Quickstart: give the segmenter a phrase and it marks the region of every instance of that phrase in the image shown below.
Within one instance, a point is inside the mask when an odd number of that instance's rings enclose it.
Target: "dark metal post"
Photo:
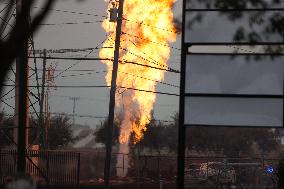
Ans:
[[[179,119],[178,141],[178,158],[177,179],[177,188],[180,189],[184,189],[184,177],[185,147],[185,139],[186,133],[185,135],[186,130],[184,124],[184,101],[185,83],[186,63],[186,57],[187,51],[186,47],[184,43],[185,43],[185,14],[186,4],[187,0],[183,0],[182,19],[182,40],[181,42],[182,46],[181,65],[180,90]]]
[[[110,93],[109,111],[107,132],[108,130],[106,149],[105,166],[104,171],[104,175],[105,189],[109,189],[110,172],[111,166],[111,158],[112,150],[113,134],[114,114],[115,102],[116,84],[118,67],[120,44],[120,38],[122,26],[122,22],[123,10],[124,0],[119,0],[118,17],[116,31],[115,47],[114,56],[113,66],[112,77]]]
[[[136,160],[137,172],[137,189],[140,189],[140,146],[138,143],[137,150],[137,156]]]
[[[50,158],[50,152],[49,151],[45,151],[45,152],[47,156],[45,157],[47,157],[46,164],[46,172],[47,178],[46,183],[47,181],[47,186],[49,186],[50,182],[49,166]]]
[[[79,188],[80,180],[80,153],[78,153],[78,158],[77,171],[77,188]]]
[[[16,62],[18,70],[17,69],[18,79],[19,77],[18,84],[19,89],[18,116],[18,152],[17,167],[17,171],[20,173],[25,173],[26,165],[26,149],[28,142],[27,131],[29,118],[28,120],[28,41],[26,40],[24,44],[22,46],[18,57],[17,58]],[[23,5],[24,1],[21,0],[17,0],[16,3],[17,18],[20,14],[21,16],[21,12]],[[22,30],[28,30],[28,17],[27,17],[22,20],[23,23],[24,21]]]

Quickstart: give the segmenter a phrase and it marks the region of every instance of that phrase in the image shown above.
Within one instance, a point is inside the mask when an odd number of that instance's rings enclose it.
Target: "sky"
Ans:
[[[59,0],[50,12],[48,18],[44,21],[43,25],[40,29],[34,36],[34,49],[75,49],[101,47],[101,43],[106,39],[106,33],[101,26],[101,22],[106,15],[107,7],[107,3],[103,0],[86,0],[82,1],[74,0]],[[76,114],[84,116],[105,117],[108,115],[109,89],[105,88],[58,88],[55,90],[51,90],[49,97],[50,112],[54,112],[59,113],[64,112],[71,115],[73,111],[73,101],[68,97],[80,97],[76,104]],[[105,78],[106,66],[99,61],[85,61],[55,60],[47,60],[47,67],[51,65],[55,66],[55,69],[62,71],[74,64],[77,64],[67,71],[60,74],[55,80],[55,85],[59,86],[64,85],[86,86],[87,85],[106,85]],[[178,111],[179,98],[177,96],[157,95],[156,104],[154,108],[154,115],[157,120],[170,120],[172,115]],[[102,122],[103,118],[76,117],[76,124],[87,125],[94,127]],[[180,51],[176,50],[172,50],[170,59],[168,65],[176,70],[180,70]],[[51,56],[59,56],[63,57],[74,56],[82,57],[86,56],[91,57],[98,57],[98,51],[94,51],[90,54],[87,52],[58,54],[47,54]],[[179,74],[170,73],[166,73],[164,82],[179,86]],[[179,88],[158,84],[157,91],[179,94]],[[175,6],[174,11],[176,17],[181,16],[181,0],[178,0]],[[13,109],[5,105],[1,107],[6,113],[13,114]],[[180,35],[175,43],[170,44],[171,47],[180,48]],[[41,6],[41,2],[33,6],[33,12],[39,11]],[[30,85],[35,85],[37,80],[33,76],[30,81]],[[41,73],[42,65],[42,60],[37,60],[39,70]],[[5,101],[14,107],[14,98]],[[71,70],[95,70],[95,73],[91,71],[86,72],[70,71]],[[8,97],[13,97],[13,92]],[[13,78],[12,72],[9,77]],[[67,23],[77,23],[75,24],[65,24]],[[55,72],[56,75],[61,72]]]
[[[225,92],[241,94],[246,92],[260,94],[265,93],[282,94],[283,86],[283,76],[282,59],[275,59],[273,66],[268,65],[264,62],[255,64],[245,60],[235,62],[230,59],[222,60],[215,60],[211,57],[206,60],[199,57],[196,66],[192,60],[187,68],[191,67],[192,74],[187,70],[191,79],[187,79],[186,86],[190,86],[196,92],[224,93]],[[41,28],[34,36],[35,49],[73,49],[101,47],[102,42],[106,39],[106,34],[101,25],[102,20],[106,17],[107,3],[103,0],[86,0],[82,1],[74,0],[58,0],[55,6],[48,17],[44,22]],[[72,114],[73,108],[73,103],[70,97],[80,97],[76,104],[76,113],[82,117],[76,117],[76,123],[89,125],[93,127],[99,124],[108,114],[109,88],[61,88],[59,87],[55,90],[51,90],[49,97],[50,112]],[[106,72],[106,67],[99,61],[82,61],[80,62],[68,60],[48,60],[47,65],[52,65],[56,67],[56,70],[64,70],[74,64],[68,71],[60,72],[55,72],[55,85],[60,86],[65,85],[69,86],[106,85],[105,78]],[[247,15],[237,22],[231,22],[221,17],[217,16],[213,11],[205,15],[203,19],[202,24],[196,25],[190,31],[186,29],[186,42],[215,42],[219,41],[230,42],[238,26],[244,26],[249,29],[247,21],[246,22]],[[173,115],[178,111],[179,100],[178,96],[158,95],[154,109],[154,115],[157,120],[170,120]],[[191,52],[212,52],[231,52],[238,51],[244,53],[256,51],[259,52],[259,48],[253,49],[243,46],[236,47],[232,46],[220,47],[201,47],[197,46],[190,49]],[[180,70],[180,51],[172,49],[171,53],[171,57],[167,64],[173,69]],[[98,50],[91,53],[87,52],[59,54],[49,54],[50,56],[73,57],[98,57]],[[166,72],[164,82],[177,86],[179,86],[179,79],[180,75]],[[179,88],[161,84],[158,84],[156,90],[160,92],[179,94]],[[181,0],[177,0],[173,10],[176,18],[181,18]],[[13,92],[7,97],[6,103],[13,107],[14,101]],[[277,41],[282,41],[282,37],[272,35],[266,40],[274,42]],[[180,48],[180,36],[178,35],[175,43],[170,44],[171,47]],[[13,114],[13,109],[6,105],[1,105],[6,113]],[[40,9],[42,3],[38,3],[33,8],[33,14]],[[30,85],[35,85],[35,75],[30,80]],[[37,60],[39,71],[42,65],[42,60]],[[87,72],[69,71],[71,70],[96,70]],[[272,118],[279,121],[281,116],[272,116]],[[200,111],[196,108],[198,115],[204,115]],[[9,77],[13,80],[13,75],[12,71]],[[218,117],[225,118],[221,112]],[[208,112],[209,117],[214,110]],[[187,13],[187,20],[191,13]],[[91,116],[97,118],[83,117],[85,116]],[[270,15],[265,14],[264,18]],[[278,109],[272,107],[269,109]],[[258,30],[261,28],[253,28]],[[262,118],[267,119],[263,115]]]

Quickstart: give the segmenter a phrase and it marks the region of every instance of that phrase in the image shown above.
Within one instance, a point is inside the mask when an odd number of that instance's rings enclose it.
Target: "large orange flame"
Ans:
[[[125,0],[120,50],[120,61],[128,61],[160,68],[167,68],[167,62],[170,56],[169,42],[174,42],[176,38],[176,30],[173,23],[173,19],[172,6],[176,0]],[[157,81],[162,81],[164,78],[164,71],[147,67],[125,63],[119,63],[117,83],[118,89],[116,105],[117,113],[123,118],[120,130],[119,143],[128,145],[131,135],[134,135],[134,144],[143,138],[143,134],[147,129],[147,125],[151,118],[151,114],[156,98],[156,94],[132,90],[127,90],[119,89],[120,86],[151,91],[155,91]],[[116,23],[107,19],[102,23],[103,27],[109,35],[108,40],[102,45],[105,47],[114,47]],[[100,51],[100,58],[113,58],[113,49],[109,48],[102,48]],[[108,72],[106,76],[106,80],[109,86],[111,84],[111,80],[113,61],[102,61],[108,66]],[[114,7],[110,3],[109,8]],[[114,5],[118,6],[116,1]]]

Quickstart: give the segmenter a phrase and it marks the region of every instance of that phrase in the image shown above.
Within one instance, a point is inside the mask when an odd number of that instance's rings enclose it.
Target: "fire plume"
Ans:
[[[133,143],[137,143],[143,138],[143,134],[147,129],[147,125],[151,119],[151,114],[156,98],[156,94],[134,90],[125,90],[121,87],[140,89],[154,92],[158,81],[164,80],[164,70],[150,68],[152,67],[164,69],[168,68],[167,63],[170,57],[170,52],[169,43],[176,41],[176,30],[173,23],[173,15],[172,8],[175,0],[125,0],[124,5],[124,10],[121,39],[120,52],[120,61],[117,80],[116,109],[116,114],[123,118],[120,129],[119,143],[128,145],[131,137],[134,137]],[[107,40],[103,44],[104,47],[114,47],[116,22],[110,22],[109,19],[105,19],[102,25],[109,35]],[[102,48],[99,54],[101,58],[113,58],[113,48]],[[102,61],[109,68],[106,77],[107,84],[110,85],[113,65],[113,61]],[[124,61],[135,62],[145,65],[152,66],[148,67],[127,63],[123,63]],[[110,2],[109,9],[119,5],[114,1],[112,5]]]

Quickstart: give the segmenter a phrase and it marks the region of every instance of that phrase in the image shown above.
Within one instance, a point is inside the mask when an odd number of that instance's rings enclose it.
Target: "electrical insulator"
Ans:
[[[116,8],[112,8],[109,10],[110,14],[110,22],[117,22],[118,13],[118,9]]]

